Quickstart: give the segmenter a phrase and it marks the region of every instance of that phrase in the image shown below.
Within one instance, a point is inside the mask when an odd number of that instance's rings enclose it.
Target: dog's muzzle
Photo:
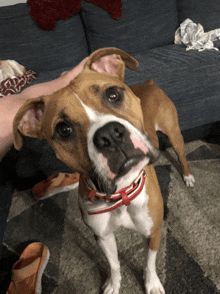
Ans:
[[[158,157],[158,153],[150,143],[148,147],[138,139],[134,138],[130,130],[125,127],[121,122],[113,121],[108,123],[96,130],[93,137],[93,143],[96,149],[101,156],[100,158],[107,161],[108,168],[111,172],[111,175],[115,175],[114,180],[125,175],[130,171],[132,167],[136,166],[140,161],[147,157],[149,158],[149,163],[153,163]],[[144,139],[149,142],[148,138],[144,133],[143,135]]]

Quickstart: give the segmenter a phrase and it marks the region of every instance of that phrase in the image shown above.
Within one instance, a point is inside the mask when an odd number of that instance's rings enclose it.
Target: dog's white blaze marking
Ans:
[[[87,106],[82,102],[82,104],[91,122],[94,122],[98,120],[99,118],[99,114],[96,113],[98,112],[96,112],[89,107]]]
[[[74,91],[74,94],[78,99],[84,108],[91,122],[94,122],[98,120],[99,114],[83,103],[82,101],[76,93]]]

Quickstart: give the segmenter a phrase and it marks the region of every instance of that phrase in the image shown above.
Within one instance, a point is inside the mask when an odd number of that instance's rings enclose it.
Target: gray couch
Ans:
[[[123,0],[123,16],[118,21],[111,18],[107,12],[90,3],[83,1],[81,12],[66,20],[59,20],[54,30],[50,31],[44,31],[34,22],[29,14],[29,7],[26,3],[0,8],[1,29],[0,55],[2,59],[13,59],[24,65],[28,69],[36,71],[37,77],[34,83],[39,83],[56,78],[63,71],[69,69],[77,64],[86,56],[98,48],[112,46],[117,47],[129,53],[139,61],[141,66],[137,72],[127,71],[126,76],[127,85],[144,82],[147,78],[153,78],[156,84],[163,89],[175,104],[178,111],[181,130],[184,131],[203,126],[214,124],[220,120],[220,101],[219,97],[220,87],[220,73],[219,69],[220,53],[215,51],[206,51],[202,52],[192,51],[186,51],[184,45],[173,45],[175,31],[181,22],[189,17],[195,22],[200,22],[206,31],[220,27],[220,2],[216,0],[207,1],[189,0],[139,0],[133,1]],[[220,46],[220,41],[215,46]]]
[[[69,69],[76,65],[85,57],[98,48],[112,46],[117,47],[129,53],[139,61],[141,68],[137,71],[127,70],[125,78],[128,85],[141,83],[150,78],[154,79],[157,86],[161,87],[174,103],[178,111],[180,127],[186,140],[191,140],[219,134],[220,108],[220,52],[207,50],[202,52],[194,51],[186,51],[185,45],[174,45],[174,38],[175,32],[181,22],[190,17],[195,22],[201,22],[206,32],[220,27],[220,2],[216,0],[207,1],[203,0],[122,0],[123,8],[123,16],[118,20],[113,20],[106,11],[86,1],[82,2],[82,10],[67,20],[58,20],[55,28],[51,31],[44,31],[38,26],[29,14],[29,6],[25,4],[19,4],[0,8],[1,30],[0,53],[1,59],[13,59],[37,73],[37,78],[32,84],[48,81],[57,77],[64,71]],[[11,166],[17,165],[16,174],[23,178],[39,176],[45,178],[58,171],[71,172],[66,166],[55,158],[53,151],[46,142],[35,139],[26,138],[23,150],[18,153],[12,149],[9,153],[7,160],[12,160]],[[215,46],[220,47],[220,42],[216,42]]]

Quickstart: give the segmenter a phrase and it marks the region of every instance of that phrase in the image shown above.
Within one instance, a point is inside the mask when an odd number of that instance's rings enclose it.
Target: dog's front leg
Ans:
[[[148,239],[145,239],[145,244],[147,253],[146,264],[144,270],[144,274],[146,293],[149,294],[165,294],[165,291],[160,281],[156,272],[156,258],[161,236],[161,229],[160,229],[155,232],[153,236]]]
[[[102,237],[97,237],[97,241],[100,246],[103,250],[106,256],[109,263],[111,272],[103,287],[103,293],[106,294],[119,294],[120,282],[121,284],[120,264],[118,259],[118,255],[116,241],[115,237],[113,233],[111,233],[106,236]]]

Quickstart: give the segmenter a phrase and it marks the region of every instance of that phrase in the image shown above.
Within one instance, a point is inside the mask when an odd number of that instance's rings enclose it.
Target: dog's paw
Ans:
[[[145,288],[146,290],[146,294],[165,294],[165,291],[156,273],[150,274],[149,272],[146,278]]]
[[[191,174],[190,174],[187,176],[183,175],[183,178],[185,183],[187,187],[194,187],[195,179],[193,175]]]
[[[113,281],[112,277],[109,277],[104,284],[102,288],[103,290],[103,294],[119,294],[120,284],[121,286],[120,282],[121,284],[121,279],[116,280],[118,281]]]
[[[165,294],[165,291],[162,285],[161,284],[157,286],[155,286],[152,288],[150,288],[146,289],[146,294]]]
[[[163,294],[166,292],[163,292],[159,289],[157,288],[155,288],[151,290],[150,294]]]

